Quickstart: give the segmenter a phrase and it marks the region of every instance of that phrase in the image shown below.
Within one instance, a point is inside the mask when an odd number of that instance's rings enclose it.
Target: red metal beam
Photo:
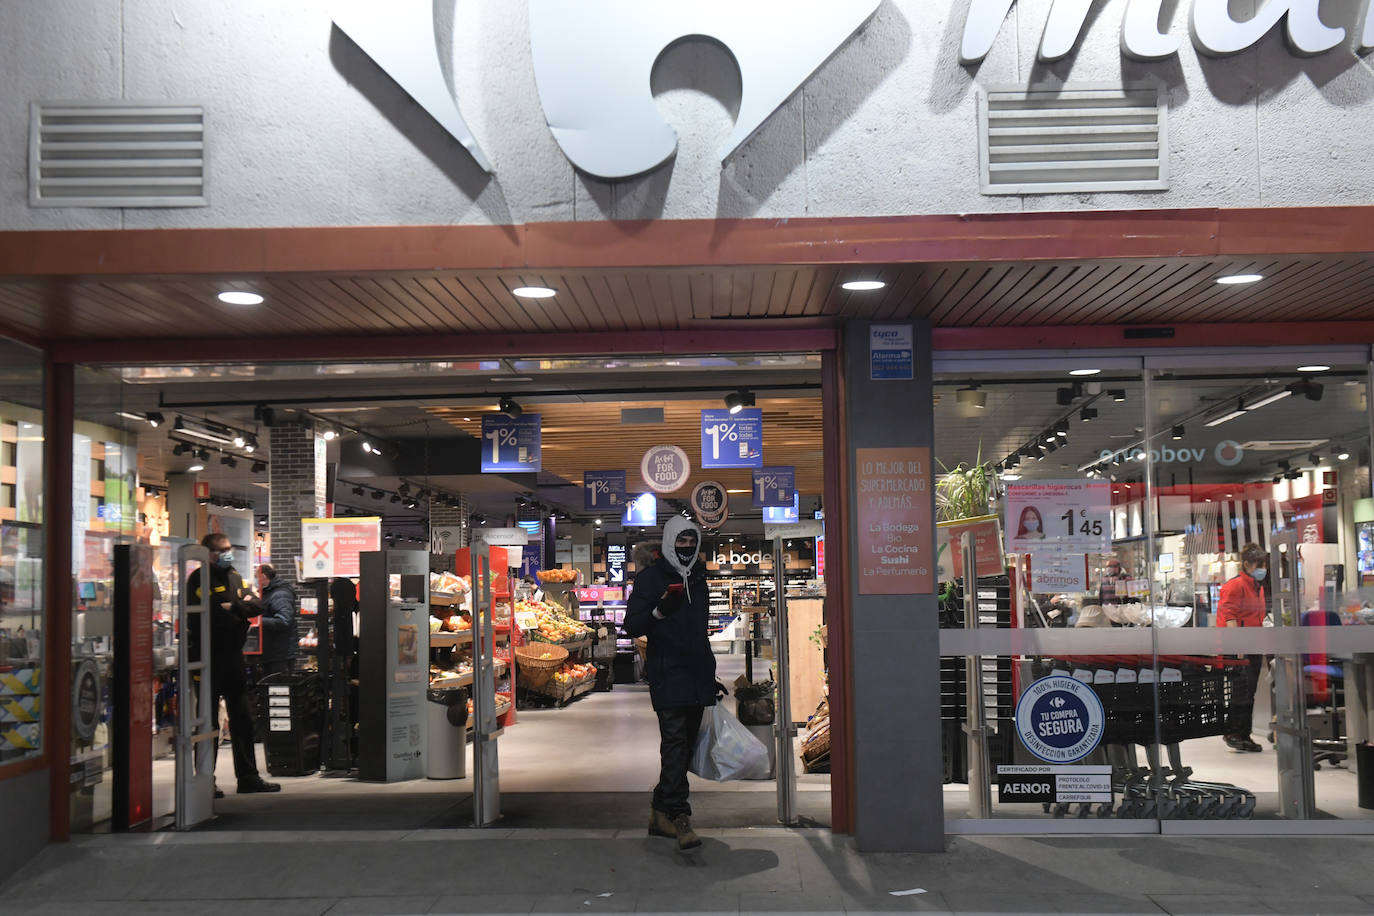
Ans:
[[[72,586],[72,501],[74,410],[74,366],[55,362],[48,357],[45,374],[44,427],[44,513],[45,549],[44,565],[45,623],[43,636],[44,672],[44,744],[49,762],[49,834],[51,841],[64,841],[70,837],[70,769],[68,748],[71,742],[71,650],[73,601]]]
[[[844,379],[841,349],[822,351],[823,457],[825,472],[823,503],[826,510],[827,566],[825,574],[828,676],[831,717],[831,778],[832,832],[852,834],[854,792],[851,761],[852,747],[851,670],[848,641],[850,629],[849,585],[851,564],[848,555],[847,483],[848,479]]]
[[[242,278],[277,273],[424,272],[483,269],[621,268],[798,265],[1179,257],[1282,253],[1330,254],[1374,251],[1374,206],[1244,209],[1196,209],[967,214],[865,218],[609,221],[489,226],[314,227],[245,229],[184,229],[0,232],[0,277],[168,275],[224,275]]]
[[[74,363],[151,363],[327,361],[332,360],[435,359],[520,356],[525,357],[572,356],[592,354],[693,354],[759,352],[815,352],[834,348],[838,331],[828,326],[789,330],[770,329],[646,332],[594,332],[563,334],[460,335],[230,339],[85,341],[79,340],[55,342],[49,347],[54,359]]]

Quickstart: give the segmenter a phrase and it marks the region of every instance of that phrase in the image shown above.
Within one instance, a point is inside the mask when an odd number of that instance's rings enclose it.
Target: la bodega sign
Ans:
[[[882,0],[614,0],[529,0],[529,31],[534,74],[546,122],[563,152],[576,167],[599,178],[619,179],[647,172],[665,163],[677,149],[677,136],[659,113],[650,85],[653,66],[666,48],[683,38],[704,37],[719,41],[737,61],[743,84],[737,123],[720,151],[723,160],[746,142],[807,79],[875,14]],[[489,172],[494,168],[464,119],[439,65],[433,0],[340,0],[333,17],[336,24]],[[1281,25],[1295,54],[1318,55],[1342,45],[1355,28],[1357,51],[1374,50],[1374,21],[1369,0],[1352,3],[1357,22],[1329,25],[1320,17],[1320,0],[1261,0],[1253,18],[1234,20],[1227,0],[1192,0],[1189,24],[1193,43],[1202,54],[1222,56],[1245,51]],[[1160,30],[1165,0],[1127,0],[1121,26],[1122,54],[1141,60],[1160,60],[1179,54],[1183,39]],[[1051,62],[1068,56],[1082,36],[1095,0],[1051,0],[1038,55]],[[959,53],[964,64],[977,64],[988,55],[1016,0],[970,0]],[[939,27],[933,22],[912,24],[914,29]]]

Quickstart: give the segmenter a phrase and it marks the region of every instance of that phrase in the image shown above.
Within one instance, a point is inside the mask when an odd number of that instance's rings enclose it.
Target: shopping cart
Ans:
[[[1245,731],[1252,715],[1252,698],[1243,700],[1247,661],[1208,656],[1091,655],[1046,657],[1036,664],[1036,677],[1065,673],[1088,681],[1104,705],[1103,751],[1113,771],[1113,787],[1119,803],[1045,805],[1055,816],[1188,819],[1226,819],[1251,817],[1255,808],[1255,793],[1232,784],[1193,780],[1193,770],[1183,765],[1179,745],[1183,741]],[[1137,748],[1144,748],[1145,764],[1140,763]]]

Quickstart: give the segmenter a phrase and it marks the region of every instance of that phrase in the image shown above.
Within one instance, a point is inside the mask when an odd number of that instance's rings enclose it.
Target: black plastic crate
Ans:
[[[320,732],[315,730],[310,732],[293,735],[290,740],[276,739],[265,741],[265,753],[269,775],[286,777],[308,775],[320,770]]]

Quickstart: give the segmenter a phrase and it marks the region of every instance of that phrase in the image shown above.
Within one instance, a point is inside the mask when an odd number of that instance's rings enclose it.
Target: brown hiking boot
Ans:
[[[658,836],[675,838],[679,835],[673,821],[664,813],[656,809],[651,809],[651,816],[648,829],[649,836]]]
[[[689,816],[684,814],[671,819],[680,850],[686,850],[698,847],[703,843],[691,826]]]

